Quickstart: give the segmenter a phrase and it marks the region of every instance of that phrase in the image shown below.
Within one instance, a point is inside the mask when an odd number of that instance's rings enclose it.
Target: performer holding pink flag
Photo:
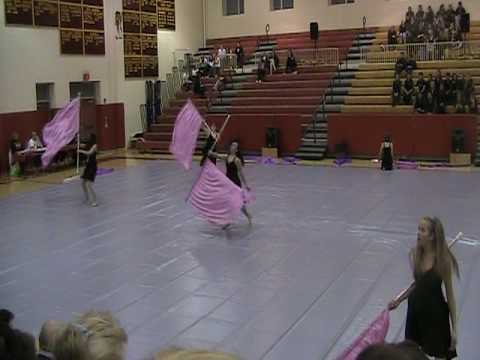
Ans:
[[[424,217],[418,226],[417,245],[410,253],[410,260],[415,283],[399,297],[391,301],[389,305],[390,311],[396,308],[408,297],[408,306],[405,333],[405,339],[413,341],[419,345],[424,353],[437,359],[452,359],[457,357],[456,349],[457,341],[457,323],[456,304],[452,279],[454,274],[459,276],[459,268],[457,260],[450,250],[445,238],[442,222],[437,218]],[[442,284],[446,287],[446,301],[443,294]]]
[[[244,175],[242,170],[244,163],[243,158],[239,150],[238,142],[232,142],[230,146],[229,153],[228,155],[223,155],[210,151],[209,155],[226,161],[226,169],[227,167],[226,175],[231,181],[239,187],[242,188],[242,184],[249,193],[250,189],[247,183]],[[245,198],[244,204],[242,208],[242,213],[247,217],[250,227],[252,224],[252,216],[248,211],[245,204],[249,201]],[[228,227],[228,223],[224,228]]]
[[[87,161],[86,166],[81,176],[82,182],[82,188],[84,192],[87,201],[92,207],[96,207],[97,205],[96,195],[94,191],[92,186],[94,182],[96,177],[97,167],[97,163],[96,156],[97,152],[96,135],[92,133],[89,140],[88,145],[87,143],[88,150],[79,150],[79,153],[83,154],[87,156]]]

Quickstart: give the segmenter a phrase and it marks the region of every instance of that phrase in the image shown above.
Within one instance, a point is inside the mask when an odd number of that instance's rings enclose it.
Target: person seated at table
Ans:
[[[29,141],[28,142],[27,149],[30,150],[35,150],[43,148],[43,145],[40,138],[37,134],[36,132],[32,132],[32,135]]]
[[[18,154],[24,150],[23,146],[19,139],[19,136],[17,132],[13,132],[12,137],[9,144],[9,158],[10,172],[12,176],[17,176],[23,173],[24,167],[23,162],[18,160]]]

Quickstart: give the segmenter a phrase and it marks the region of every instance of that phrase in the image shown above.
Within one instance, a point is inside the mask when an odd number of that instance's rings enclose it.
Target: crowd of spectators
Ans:
[[[415,14],[411,6],[409,7],[404,20],[402,20],[398,28],[392,26],[388,32],[388,45],[412,43],[456,42],[464,41],[469,29],[469,15],[461,2],[458,2],[456,9],[450,3],[447,8],[443,3],[436,12],[429,5],[425,11],[420,4]]]

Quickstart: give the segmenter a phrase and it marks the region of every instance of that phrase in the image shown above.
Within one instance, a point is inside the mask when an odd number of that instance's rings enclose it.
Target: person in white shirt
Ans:
[[[43,147],[43,145],[39,137],[36,132],[32,132],[32,136],[28,142],[27,148],[29,149],[27,150],[35,150],[39,149]]]

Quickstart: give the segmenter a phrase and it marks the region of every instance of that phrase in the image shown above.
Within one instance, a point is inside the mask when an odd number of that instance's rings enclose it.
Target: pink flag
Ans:
[[[339,360],[356,360],[359,354],[367,347],[373,344],[383,343],[388,332],[389,326],[389,310],[384,310],[369,326],[366,330],[364,330],[356,340],[336,359]]]
[[[43,139],[47,148],[45,152],[42,156],[42,166],[46,168],[55,156],[65,145],[69,144],[79,131],[80,97],[73,100],[62,109],[57,112],[55,116],[43,129]]]
[[[199,130],[204,120],[190,99],[188,101],[177,116],[170,146],[170,151],[175,157],[187,170],[190,169],[193,154],[196,144]]]
[[[201,215],[211,222],[218,225],[225,225],[230,223],[234,218],[238,216],[244,203],[244,195],[241,188],[235,184],[209,160],[207,159],[199,177],[192,189],[187,201],[191,203],[193,207],[197,209]]]

